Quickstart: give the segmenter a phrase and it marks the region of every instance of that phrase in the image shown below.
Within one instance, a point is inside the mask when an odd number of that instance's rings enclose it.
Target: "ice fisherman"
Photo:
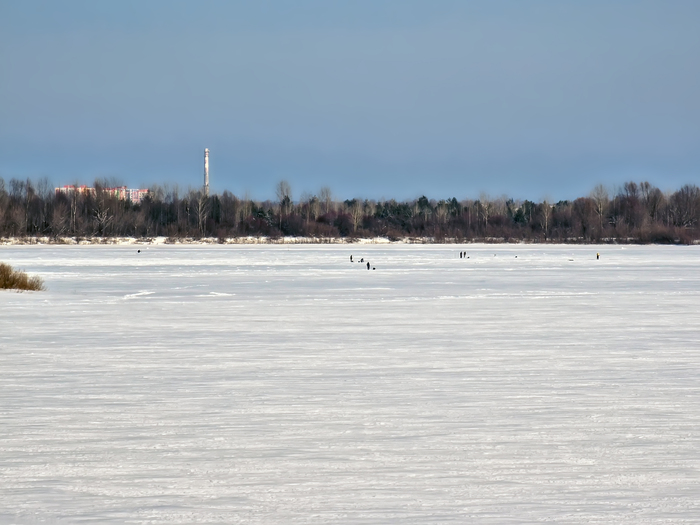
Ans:
[[[367,262],[367,269],[370,270],[370,264],[371,263]]]

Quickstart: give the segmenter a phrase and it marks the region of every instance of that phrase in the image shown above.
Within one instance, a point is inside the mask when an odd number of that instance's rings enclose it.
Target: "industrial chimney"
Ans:
[[[208,148],[204,150],[204,192],[205,196],[209,197],[209,152]]]

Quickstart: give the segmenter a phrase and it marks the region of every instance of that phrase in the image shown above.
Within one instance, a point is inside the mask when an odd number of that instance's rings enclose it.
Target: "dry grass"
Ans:
[[[45,289],[43,281],[39,276],[28,276],[25,272],[14,270],[9,264],[0,263],[0,289],[28,290],[35,291],[40,291]]]

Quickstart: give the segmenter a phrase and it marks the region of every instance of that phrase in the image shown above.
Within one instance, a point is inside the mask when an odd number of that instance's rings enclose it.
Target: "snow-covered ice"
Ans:
[[[187,246],[1,246],[0,260],[43,277],[49,290],[41,293],[0,292],[0,523],[571,523],[700,523],[700,247],[499,245]],[[348,260],[370,260],[376,271]]]

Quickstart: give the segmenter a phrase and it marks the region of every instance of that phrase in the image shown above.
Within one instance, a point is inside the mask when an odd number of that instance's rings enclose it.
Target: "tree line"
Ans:
[[[411,201],[350,199],[342,201],[336,200],[327,186],[316,194],[305,193],[295,202],[289,183],[282,181],[276,186],[276,199],[260,201],[239,197],[228,191],[207,197],[201,189],[179,190],[178,186],[154,186],[147,197],[138,204],[109,195],[105,181],[95,180],[93,193],[56,193],[46,178],[37,181],[12,179],[7,183],[0,177],[0,237],[155,237],[186,238],[217,237],[221,239],[246,236],[335,238],[385,237],[394,240],[410,237],[429,238],[437,242],[477,240],[587,242],[690,243],[700,239],[700,188],[690,183],[673,192],[664,192],[647,182],[628,182],[612,192],[602,185],[596,186],[590,194],[571,201],[541,202],[483,195],[478,199],[429,199],[424,196]]]

